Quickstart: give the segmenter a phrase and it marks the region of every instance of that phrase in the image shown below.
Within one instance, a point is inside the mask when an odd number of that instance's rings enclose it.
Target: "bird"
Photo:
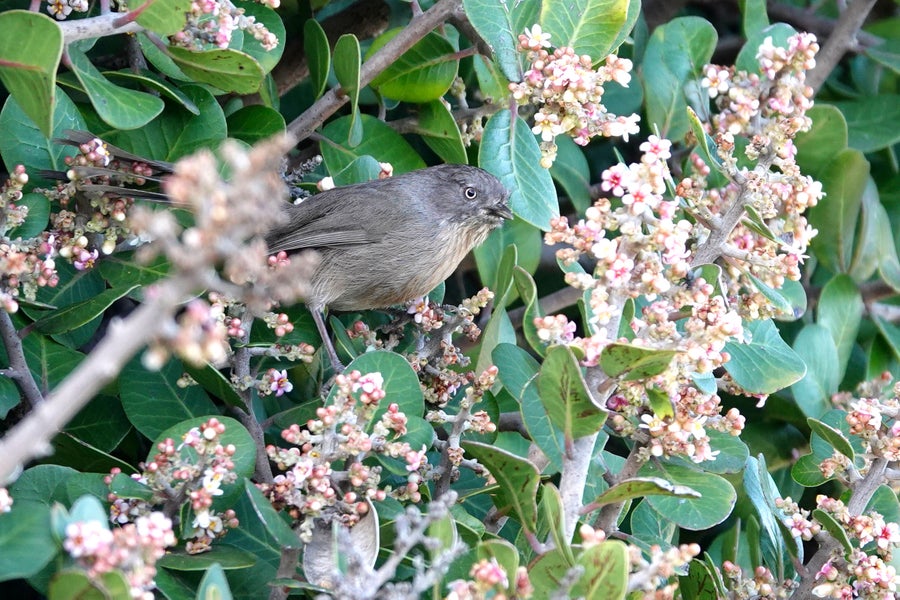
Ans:
[[[513,217],[509,204],[510,193],[497,177],[478,167],[456,164],[442,164],[389,177],[323,191],[293,204],[285,201],[282,216],[264,237],[270,254],[315,251],[319,259],[311,279],[310,291],[305,302],[311,313],[334,371],[341,372],[343,367],[326,328],[324,318],[325,310],[358,311],[386,308],[425,296],[449,276],[472,249],[483,243],[491,232]],[[94,137],[90,133],[69,131],[63,142],[77,146]],[[165,199],[164,192],[128,190],[127,194],[159,201]],[[106,147],[115,157],[133,161],[143,159],[111,145]],[[147,161],[162,173],[171,172],[171,165],[162,161]],[[95,185],[91,188],[100,192],[124,191],[116,186]],[[107,174],[92,167],[81,175]]]

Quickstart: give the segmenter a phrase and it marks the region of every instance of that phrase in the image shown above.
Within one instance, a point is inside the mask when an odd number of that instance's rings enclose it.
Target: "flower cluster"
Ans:
[[[726,589],[733,591],[737,598],[758,598],[768,600],[785,599],[791,597],[793,585],[792,581],[786,581],[780,586],[773,572],[764,566],[759,566],[754,569],[751,578],[745,575],[742,568],[729,560],[724,560],[722,568]]]
[[[806,209],[816,205],[823,195],[821,183],[801,173],[795,160],[796,148],[792,141],[796,134],[809,129],[811,122],[806,113],[812,105],[812,90],[804,84],[805,70],[814,66],[818,45],[811,34],[802,33],[789,37],[787,49],[775,48],[768,37],[759,50],[760,74],[749,74],[708,64],[703,82],[721,110],[712,120],[720,169],[730,181],[721,189],[705,189],[710,166],[694,156],[695,177],[683,179],[677,187],[677,194],[688,203],[701,225],[700,230],[713,229],[727,207],[740,203],[755,214],[736,225],[730,233],[724,253],[729,295],[741,298],[739,308],[743,316],[754,319],[774,316],[775,309],[758,288],[760,284],[779,289],[786,279],[799,280],[799,267],[809,242],[816,232],[802,215]],[[739,135],[750,139],[744,153],[746,158],[757,163],[754,169],[738,168],[734,137]]]
[[[577,56],[572,48],[562,47],[550,52],[549,34],[542,31],[538,24],[519,35],[519,49],[526,54],[530,67],[525,73],[522,82],[508,84],[513,97],[520,105],[530,104],[539,108],[534,116],[534,133],[542,136],[542,166],[549,168],[555,160],[557,147],[553,140],[559,135],[570,135],[578,145],[586,145],[595,136],[627,138],[638,132],[639,115],[618,116],[609,112],[602,102],[605,84],[614,81],[625,87],[631,80],[632,61],[610,54],[604,64],[594,70],[590,56]]]
[[[890,563],[893,550],[900,545],[900,524],[886,521],[879,513],[872,511],[859,515],[853,515],[841,501],[821,495],[816,498],[818,508],[828,513],[844,530],[854,547],[848,556],[834,557],[827,561],[816,575],[816,581],[822,581],[812,590],[815,596],[821,598],[860,598],[868,600],[887,600],[895,598],[900,587],[900,576]]]
[[[364,463],[365,459],[376,454],[404,461],[408,473],[407,484],[394,492],[395,497],[416,501],[420,500],[419,486],[423,480],[420,471],[426,470],[425,449],[416,450],[400,439],[407,431],[407,418],[396,404],[391,404],[376,418],[385,395],[381,373],[362,374],[357,370],[335,377],[333,402],[316,410],[317,418],[309,420],[303,428],[295,423],[282,432],[282,438],[291,444],[289,448],[267,446],[268,456],[283,473],[276,476],[273,484],[259,486],[276,508],[283,508],[300,523],[299,532],[301,537],[308,540],[312,534],[315,517],[327,517],[353,527],[369,509],[369,500],[384,500],[389,490],[379,489],[381,468]],[[335,472],[332,466],[337,463],[345,464],[345,471]]]
[[[88,0],[48,0],[48,4],[46,9],[48,13],[58,20],[65,20],[73,11],[77,13],[84,13],[88,11],[90,6]]]
[[[152,600],[156,571],[155,564],[165,553],[166,548],[176,543],[171,520],[160,512],[151,512],[123,526],[110,529],[107,524],[99,521],[72,522],[66,526],[63,547],[76,562],[86,570],[89,577],[94,578],[112,571],[120,571],[128,582],[132,599]]]
[[[193,0],[184,29],[172,36],[173,43],[189,49],[202,50],[211,44],[219,48],[228,48],[235,31],[244,31],[258,41],[265,50],[271,50],[277,47],[278,43],[277,37],[253,17],[245,15],[244,9],[235,7],[229,0]],[[274,9],[280,5],[280,0],[260,0],[260,3]]]
[[[9,178],[0,188],[0,309],[12,314],[18,310],[18,300],[20,296],[33,301],[39,287],[54,286],[59,282],[53,257],[56,247],[52,237],[39,237],[26,239],[9,237],[15,234],[15,229],[24,223],[28,215],[28,207],[21,203],[23,196],[23,187],[28,183],[28,176],[23,166],[19,165],[14,169]]]
[[[224,535],[238,524],[234,512],[230,509],[220,513],[212,508],[214,498],[223,494],[222,486],[237,480],[232,459],[236,449],[232,444],[223,445],[221,438],[226,426],[213,416],[200,425],[190,430],[183,437],[182,443],[177,445],[170,437],[158,445],[158,452],[150,462],[141,465],[142,472],[131,477],[153,490],[153,498],[148,501],[120,498],[114,493],[109,494],[111,521],[120,524],[131,522],[151,511],[153,506],[162,504],[180,506],[189,502],[193,519],[186,549],[192,554],[209,550],[214,539]],[[120,471],[115,468],[106,479],[109,485]]]
[[[449,591],[444,600],[483,600],[504,598],[510,600],[522,600],[533,597],[533,589],[526,568],[519,567],[512,582],[505,569],[498,563],[495,557],[478,560],[471,568],[469,574],[470,580],[456,580],[448,583]]]

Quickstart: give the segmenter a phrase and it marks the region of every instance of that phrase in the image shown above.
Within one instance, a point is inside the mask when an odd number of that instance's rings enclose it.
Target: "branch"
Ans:
[[[83,19],[65,21],[57,23],[64,35],[64,44],[69,44],[76,41],[128,33],[135,33],[145,31],[144,27],[133,21],[129,21],[122,24],[124,13],[110,13]]]
[[[109,381],[115,378],[124,366],[157,332],[158,323],[171,315],[184,298],[195,286],[188,277],[180,276],[161,283],[141,306],[125,319],[111,324],[108,333],[76,369],[47,396],[46,401],[42,403],[0,440],[0,481],[4,481],[29,460],[48,454],[51,440]]]
[[[365,86],[426,35],[461,10],[461,0],[439,0],[432,8],[419,16],[413,18],[408,25],[362,65],[360,73],[360,88]],[[331,115],[347,102],[348,97],[339,86],[327,92],[299,117],[288,125],[287,133],[299,141],[307,138]]]
[[[11,318],[7,312],[0,310],[0,332],[6,351],[10,367],[5,374],[17,383],[25,400],[32,409],[38,406],[44,402],[44,397],[29,369],[24,354],[22,344]],[[0,482],[4,478],[0,476]]]
[[[822,47],[816,58],[816,67],[807,74],[806,82],[815,92],[819,90],[846,52],[850,48],[856,43],[856,36],[876,2],[876,0],[856,0],[849,4],[837,22],[832,33]]]

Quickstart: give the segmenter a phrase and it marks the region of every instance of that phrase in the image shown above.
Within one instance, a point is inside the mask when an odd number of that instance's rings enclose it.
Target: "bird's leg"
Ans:
[[[343,371],[344,367],[339,359],[326,327],[324,320],[324,314],[321,309],[311,308],[311,313],[327,353],[335,374],[339,374]]]

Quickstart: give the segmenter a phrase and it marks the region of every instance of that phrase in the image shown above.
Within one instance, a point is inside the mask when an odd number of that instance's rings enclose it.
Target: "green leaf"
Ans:
[[[52,126],[50,135],[45,135],[23,109],[12,95],[7,98],[0,114],[0,131],[5,132],[0,137],[0,155],[7,170],[12,172],[18,164],[27,165],[30,174],[29,183],[38,186],[44,185],[51,186],[56,184],[35,174],[36,169],[44,169],[53,171],[68,170],[64,159],[77,153],[74,148],[62,146],[51,141],[50,137],[61,136],[66,129],[86,129],[86,124],[77,107],[62,90],[58,89],[53,110]]]
[[[217,148],[225,138],[227,130],[224,112],[216,99],[208,89],[199,85],[184,85],[180,88],[199,110],[199,116],[187,111],[166,111],[146,126],[137,130],[103,132],[105,140],[129,152],[157,160],[175,161],[202,148]]]
[[[63,35],[60,26],[47,16],[36,12],[21,10],[9,10],[0,14],[0,30],[16,35],[0,35],[0,80],[31,120],[46,137],[50,138],[55,109],[56,75],[63,49]]]
[[[700,496],[692,499],[681,496],[647,496],[646,501],[661,517],[672,521],[683,528],[695,531],[709,528],[720,523],[730,515],[736,500],[736,493],[732,485],[724,478],[693,468],[660,461],[645,464],[638,472],[638,477],[651,477],[664,479],[674,485],[692,489]]]
[[[538,337],[534,319],[543,316],[539,304],[538,291],[534,280],[528,272],[517,265],[513,272],[514,281],[519,294],[524,304],[524,312],[522,322],[522,328],[526,339],[530,345],[539,355],[543,356],[545,352],[545,345]]]
[[[871,240],[864,240],[863,243],[869,241],[878,262],[878,271],[883,280],[895,291],[900,292],[900,261],[894,236],[891,220],[884,206],[877,197],[878,193],[874,181],[870,180],[863,198],[864,217],[873,223],[874,234]],[[854,277],[859,280],[854,270]]]
[[[591,205],[590,190],[590,169],[583,150],[569,136],[558,136],[555,141],[557,145],[557,158],[550,169],[551,176],[563,189],[576,208],[580,213],[584,211]]]
[[[848,273],[853,253],[856,230],[862,198],[869,176],[870,165],[860,151],[847,149],[837,154],[820,176],[824,191],[827,195],[809,210],[808,216],[810,224],[820,231],[812,248],[817,257],[827,269],[835,273]]]
[[[549,171],[540,166],[541,152],[538,144],[528,125],[520,117],[511,115],[510,111],[505,109],[494,114],[485,126],[478,161],[479,165],[499,178],[510,193],[509,203],[512,210],[518,217],[545,231],[549,230],[551,219],[559,215],[557,196]]]
[[[419,105],[418,125],[417,132],[433,152],[439,156],[446,164],[467,164],[468,160],[466,152],[458,125],[447,107],[438,99]]]
[[[29,368],[32,374],[42,387],[52,389],[80,364],[84,358],[83,354],[55,342],[43,336],[35,335],[29,335],[23,341],[23,348]]]
[[[329,173],[334,174],[342,170],[360,156],[369,155],[381,162],[388,162],[393,166],[395,175],[426,167],[425,163],[408,142],[387,124],[373,116],[361,114],[359,118],[363,133],[361,144],[351,147],[346,145],[350,131],[351,117],[347,116],[334,120],[323,128],[322,135],[327,139],[320,142],[320,150]]]
[[[283,133],[285,129],[285,119],[278,111],[268,107],[259,105],[251,105],[239,109],[227,117],[228,135],[251,145],[277,134]]]
[[[541,401],[546,409],[551,421],[564,433],[567,446],[576,439],[594,434],[601,429],[607,418],[607,412],[595,405],[577,360],[569,347],[556,345],[549,348],[537,380]]]
[[[517,253],[515,264],[530,273],[535,271],[538,266],[543,245],[541,231],[534,226],[520,219],[515,219],[505,222],[502,227],[495,229],[484,243],[473,250],[480,280],[486,286],[495,291],[498,297],[504,292],[498,286],[498,269],[505,253],[510,246],[516,247]],[[517,289],[506,296],[507,304],[515,300]]]
[[[696,149],[701,158],[711,167],[716,167],[720,172],[723,169],[722,160],[719,156],[715,142],[712,138],[706,131],[703,124],[695,111],[689,105],[686,110],[689,128],[697,141]],[[748,208],[753,208],[748,203]]]
[[[653,377],[662,373],[667,369],[676,353],[674,350],[663,350],[620,343],[612,343],[604,348],[601,354],[600,363],[603,370],[609,377],[623,377],[629,381]]]
[[[740,0],[739,4],[741,8],[742,18],[742,28],[745,38],[750,38],[770,25],[766,9],[766,4],[765,0]]]
[[[555,547],[562,548],[570,565],[574,565],[575,561],[574,554],[565,533],[565,516],[563,503],[559,490],[552,483],[544,483],[541,489],[541,501],[539,505],[538,538],[548,533],[553,540]]]
[[[626,23],[630,0],[544,0],[541,4],[541,12],[540,23],[544,31],[551,35],[550,42],[553,47],[572,47],[577,55],[589,55],[595,63],[604,59],[610,52],[616,48],[620,33]]]
[[[119,375],[120,394],[123,407],[132,425],[145,436],[151,439],[157,438],[163,431],[188,419],[215,414],[219,411],[199,386],[191,386],[181,389],[175,384],[184,371],[180,361],[170,360],[160,371],[150,371],[141,366],[140,357],[136,357],[127,364]],[[184,430],[177,435],[184,435]]]
[[[296,533],[273,507],[271,503],[249,479],[244,479],[244,486],[245,491],[260,520],[268,531],[283,548],[302,548],[302,543]]]
[[[854,550],[853,545],[844,527],[828,512],[817,508],[812,511],[812,517],[822,525],[822,528],[830,533],[832,537],[840,543],[844,551],[844,556],[849,559],[850,553]]]
[[[836,347],[838,355],[838,381],[843,379],[859,329],[864,309],[861,295],[856,285],[848,275],[835,275],[823,288],[819,299],[817,311],[817,323],[829,331]]]
[[[767,37],[772,37],[772,44],[776,47],[787,48],[788,44],[788,38],[797,33],[793,27],[784,23],[776,23],[761,30],[759,30],[749,37],[744,45],[741,49],[735,62],[736,69],[745,71],[749,73],[758,74],[760,71],[757,56],[759,48]]]
[[[13,240],[18,238],[25,239],[33,238],[39,236],[48,225],[50,213],[50,203],[47,197],[42,194],[36,193],[25,193],[21,199],[14,204],[19,207],[27,207],[28,211],[24,222],[19,226],[10,230],[7,235],[8,239]]]
[[[389,404],[394,403],[398,404],[400,411],[408,415],[415,416],[423,414],[425,409],[424,398],[418,378],[407,360],[402,356],[393,352],[383,351],[374,351],[364,353],[355,359],[346,367],[345,371],[357,370],[364,374],[377,372],[382,375],[385,398],[369,422],[373,424],[378,422],[382,414],[386,412]],[[338,391],[334,389],[328,398],[332,399]]]
[[[834,428],[823,422],[813,418],[808,418],[807,422],[813,432],[818,435],[836,450],[848,458],[851,462],[854,461],[855,455],[854,449],[849,441],[840,430]]]
[[[137,15],[136,21],[144,28],[164,37],[177,33],[185,27],[185,14],[191,12],[191,0],[146,0],[140,4],[128,8]]]
[[[803,172],[818,179],[836,155],[848,148],[848,135],[846,119],[837,107],[818,103],[805,114],[812,120],[811,130],[804,132],[798,132],[793,144],[797,147],[797,162]]]
[[[153,490],[146,485],[122,473],[114,475],[108,489],[120,498],[133,499],[139,499],[149,502],[153,496]]]
[[[249,54],[230,49],[217,49],[201,51],[191,51],[183,48],[170,46],[168,50],[169,55],[176,65],[188,76],[197,82],[209,84],[220,90],[240,94],[251,94],[258,91],[263,80],[265,73],[259,63]]]
[[[685,85],[698,77],[703,66],[709,62],[717,41],[716,31],[707,20],[697,17],[681,17],[673,20],[655,29],[647,45],[643,65],[643,83],[647,107],[647,126],[659,128],[659,135],[671,139],[680,139],[689,130]]]
[[[130,293],[140,286],[135,285],[128,288],[108,289],[87,300],[64,307],[54,311],[35,322],[34,328],[43,333],[50,334],[67,332],[78,328],[104,313],[114,302]]]
[[[128,253],[116,253],[107,257],[100,261],[97,270],[112,288],[122,287],[130,283],[135,285],[146,286],[154,283],[168,274],[170,266],[166,257],[158,257],[149,263],[140,263],[136,261],[133,251]]]
[[[229,484],[224,484],[220,487],[224,494],[215,497],[212,505],[215,510],[221,511],[231,507],[239,497],[245,493],[241,480],[253,475],[256,463],[256,447],[253,439],[247,429],[238,421],[229,417],[219,416],[214,414],[205,416],[195,417],[176,423],[158,434],[155,438],[146,459],[148,463],[152,461],[159,445],[169,438],[176,441],[176,447],[192,428],[199,427],[213,415],[226,427],[220,438],[222,446],[234,445],[235,451],[232,460],[234,464],[233,471],[237,476],[237,481]],[[196,452],[191,447],[182,447],[181,454],[193,462],[199,462]]]
[[[504,75],[511,81],[521,81],[522,74],[517,47],[519,34],[523,33],[526,27],[531,27],[538,22],[540,7],[539,2],[497,2],[493,0],[463,0],[463,6],[466,17],[479,34],[493,50],[495,59]]]
[[[0,546],[3,550],[0,554],[0,581],[31,577],[43,569],[58,552],[58,544],[53,537],[50,516],[49,505],[30,502],[19,496],[14,494],[15,503],[9,513],[0,513]]]
[[[70,46],[68,50],[68,55],[72,69],[101,119],[113,128],[126,130],[139,128],[147,124],[163,111],[164,103],[160,98],[149,94],[117,86],[105,78],[93,65],[85,54]]]
[[[767,562],[774,572],[779,572],[783,570],[782,562],[786,543],[793,543],[793,540],[785,539],[779,526],[780,517],[775,513],[775,501],[778,491],[771,476],[768,471],[763,457],[759,454],[759,458],[749,457],[743,475],[743,481],[745,492],[749,498],[759,518],[761,542],[758,546],[768,558]]]
[[[875,316],[874,321],[878,329],[894,354],[897,360],[900,360],[900,329],[882,317],[878,316]]]
[[[724,367],[740,387],[753,394],[770,394],[787,387],[801,379],[807,370],[802,360],[781,338],[777,329],[771,319],[755,321],[744,325],[745,335],[750,338],[746,343],[728,342],[724,348],[731,355],[731,359]]]
[[[802,379],[792,385],[791,390],[798,405],[807,417],[819,417],[831,407],[830,397],[837,392],[840,379],[838,352],[830,332],[822,325],[810,324],[803,327],[794,341],[794,350],[806,365],[806,372]]]
[[[328,39],[321,25],[314,19],[308,19],[304,25],[303,36],[304,51],[308,62],[313,94],[316,100],[323,94],[326,86],[331,65],[331,54]]]
[[[622,502],[631,499],[654,495],[673,496],[692,498],[701,498],[700,493],[688,487],[674,484],[664,479],[653,477],[634,477],[621,482],[614,485],[595,499],[592,504],[601,505]]]
[[[174,84],[164,79],[154,72],[143,70],[138,73],[124,70],[120,71],[104,71],[103,75],[112,82],[118,81],[132,86],[139,85],[175,102],[189,112],[195,115],[199,115],[199,109],[181,89]]]
[[[606,600],[624,600],[628,589],[628,572],[630,563],[628,547],[623,543],[617,540],[607,540],[598,545],[586,548],[578,558],[577,564],[584,568],[584,573],[578,580],[572,588],[572,597],[591,598],[602,598]]]
[[[76,570],[59,570],[49,584],[48,596],[49,600],[103,600],[109,598],[120,600],[124,600],[131,597],[131,587],[122,571],[108,571],[90,579],[84,571]]]
[[[271,49],[264,48],[263,43],[252,35],[244,34],[240,50],[254,59],[265,74],[269,74],[281,60],[283,53],[286,48],[286,43],[287,36],[284,22],[280,14],[274,10],[271,6],[249,0],[234,0],[235,7],[244,11],[244,15],[248,18],[253,18],[257,24],[263,25],[277,40],[277,46]],[[262,88],[260,94],[265,93]]]
[[[349,97],[351,112],[347,138],[347,144],[351,147],[357,147],[362,140],[363,134],[358,105],[360,86],[361,53],[358,39],[352,34],[343,34],[337,41],[334,52],[334,72],[344,94]]]
[[[459,61],[455,54],[455,48],[445,37],[432,31],[420,40],[371,81],[370,85],[382,95],[395,100],[416,103],[424,103],[441,98],[448,90],[456,77]],[[366,54],[366,60],[404,29],[396,28],[384,33],[374,40]]]
[[[209,363],[199,367],[186,363],[182,365],[185,372],[205,390],[211,394],[212,396],[221,400],[230,406],[244,407],[245,403],[241,396],[238,394],[230,380],[226,378],[224,374]]]
[[[503,514],[513,511],[518,518],[522,528],[531,532],[535,531],[537,510],[536,497],[540,481],[539,474],[531,462],[498,448],[476,442],[462,442],[462,446],[467,454],[474,458],[487,469],[498,483],[498,488],[493,495],[496,508]]]
[[[232,600],[233,597],[222,565],[218,563],[213,563],[205,573],[201,581],[197,591],[197,600]]]
[[[343,169],[333,175],[333,180],[336,186],[340,186],[347,185],[369,181],[377,179],[382,170],[382,166],[376,159],[369,155],[365,155],[355,159]]]
[[[683,600],[717,600],[719,596],[711,570],[705,563],[694,558],[690,562],[687,576],[679,576],[679,587]]]
[[[892,95],[885,94],[874,96],[865,95],[851,101],[833,103],[843,114],[847,123],[849,134],[849,146],[863,153],[870,153],[892,146],[900,141],[900,131],[894,127],[886,127],[884,123],[896,123],[900,118],[900,95]]]

